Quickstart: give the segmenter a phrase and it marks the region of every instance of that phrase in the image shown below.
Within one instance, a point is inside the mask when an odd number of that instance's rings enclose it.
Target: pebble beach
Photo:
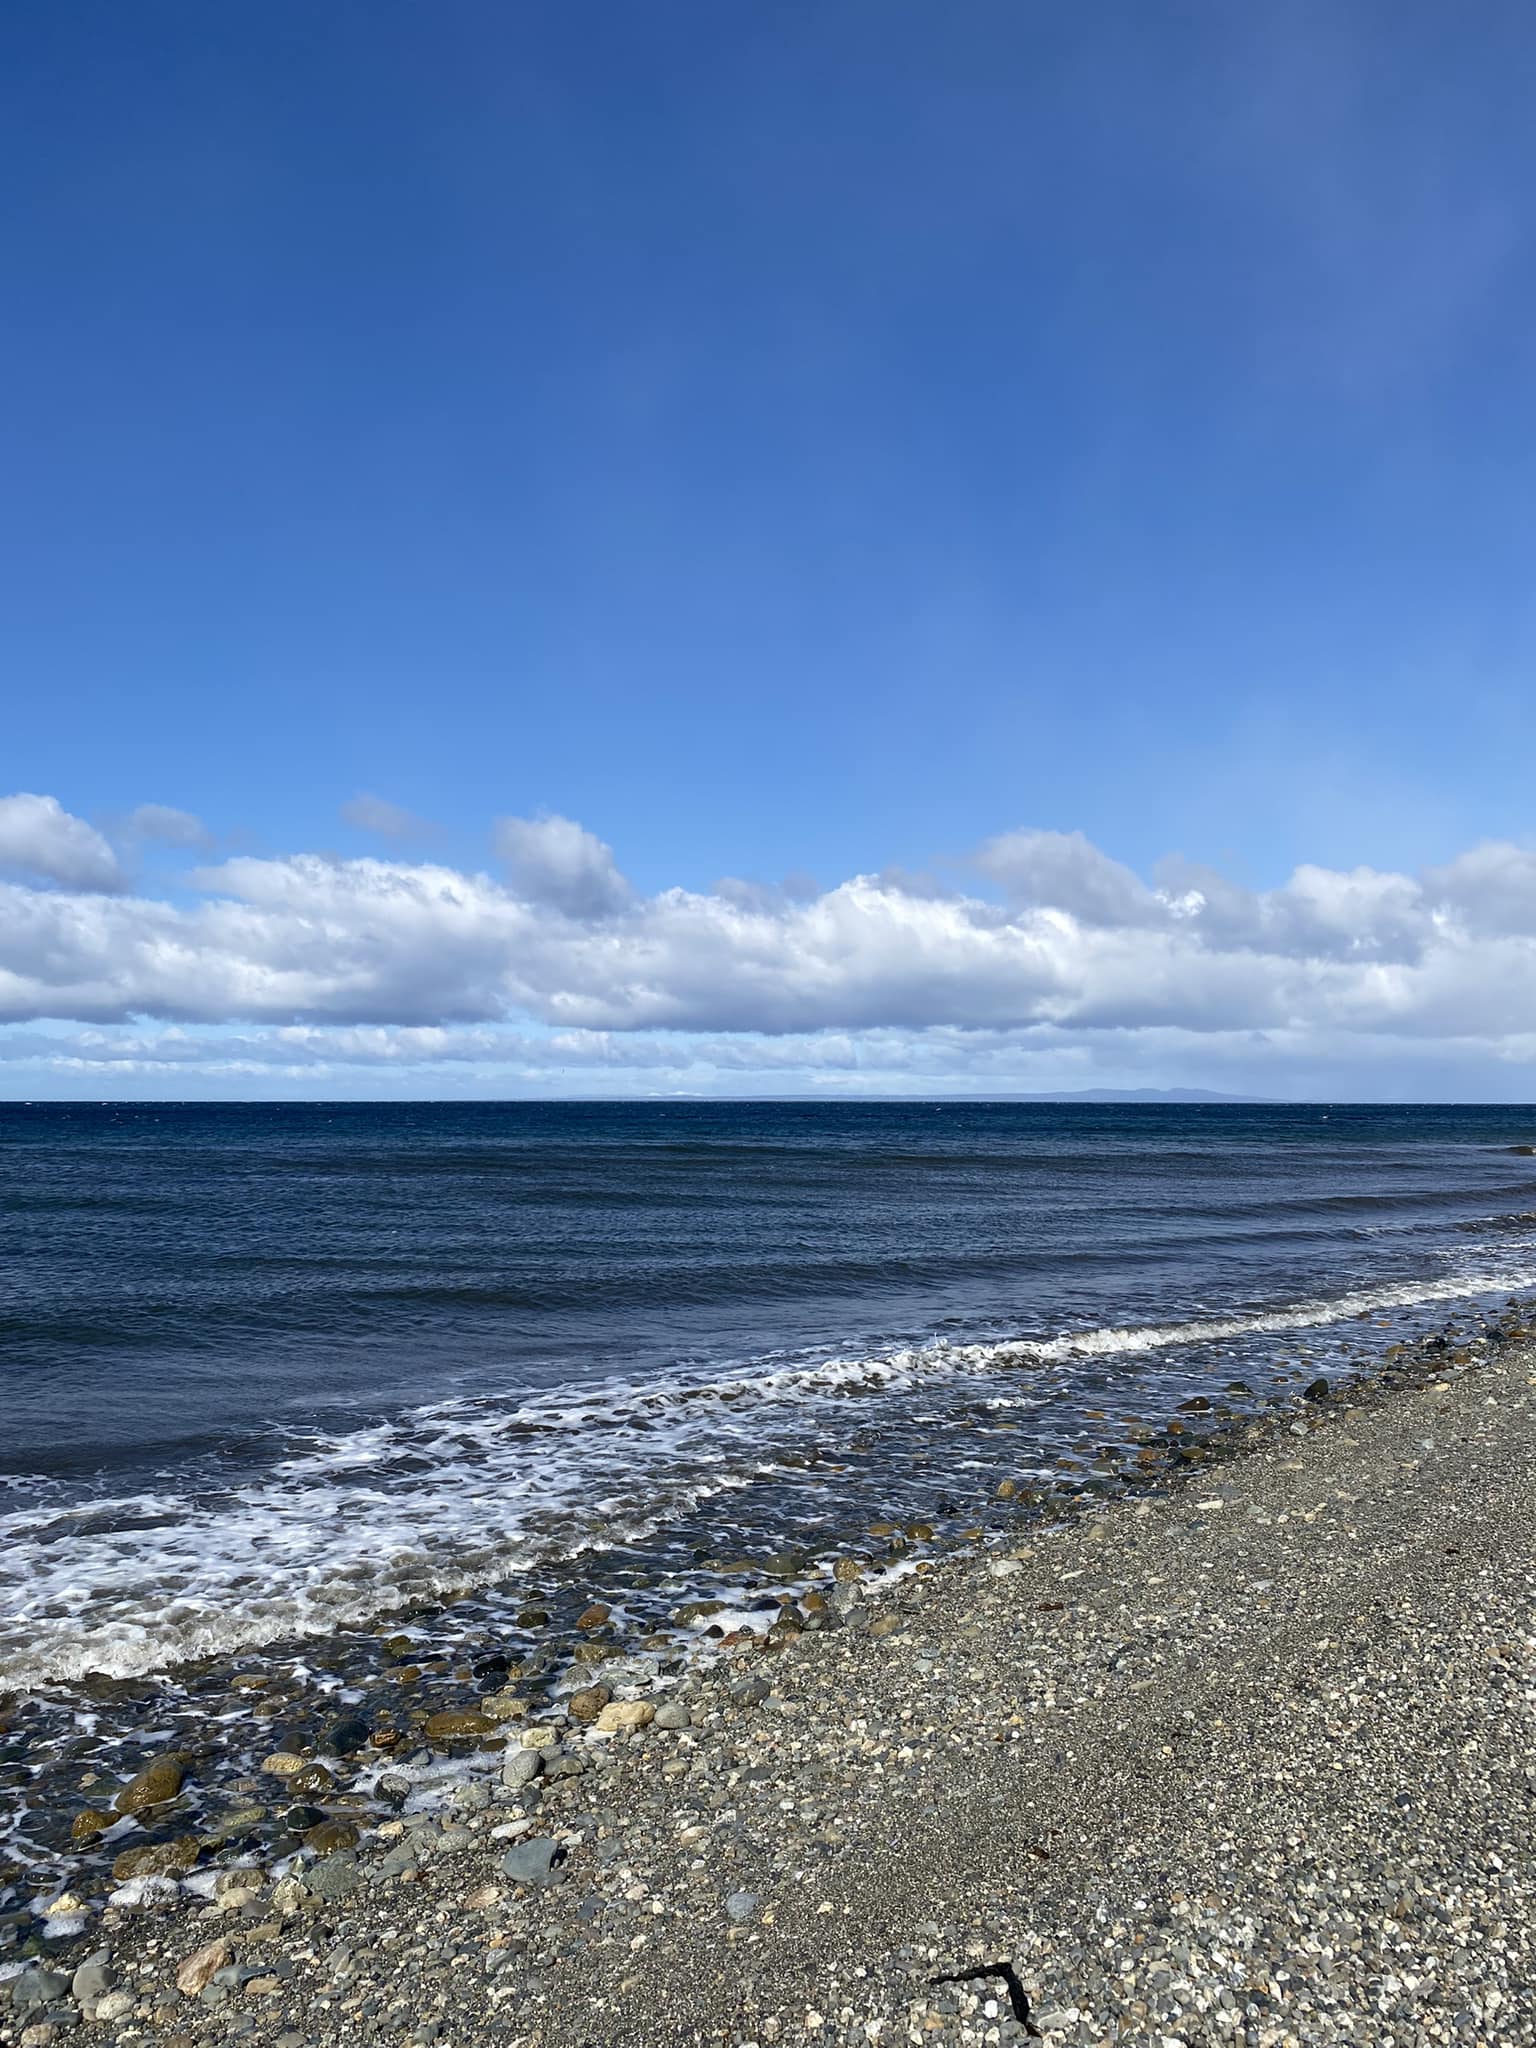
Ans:
[[[1532,2041],[1533,1586],[1536,1582],[1536,1359],[1525,1306],[1514,1303],[1298,1397],[1205,1443],[1161,1445],[1140,1490],[1057,1521],[1026,1518],[904,1567],[884,1544],[839,1565],[767,1631],[730,1628],[685,1660],[621,1643],[596,1611],[555,1689],[520,1702],[513,1673],[477,1708],[419,1718],[412,1757],[349,1809],[347,1788],[371,1731],[338,1721],[328,1742],[274,1749],[221,1830],[178,1831],[176,1812],[197,1757],[174,1749],[80,1805],[116,1830],[112,1878],[34,1900],[0,1927],[0,2041],[36,2048],[73,2043],[474,2044],[1026,2042],[1465,2044]],[[305,1800],[315,1817],[294,1854],[263,1853],[258,1817]]]

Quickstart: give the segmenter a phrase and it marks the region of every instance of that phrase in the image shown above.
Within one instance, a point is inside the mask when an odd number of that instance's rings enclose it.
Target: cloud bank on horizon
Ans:
[[[1251,891],[1212,869],[1172,856],[1145,879],[1078,834],[1022,828],[989,839],[967,857],[955,886],[889,872],[861,874],[825,890],[739,882],[638,893],[598,835],[560,815],[501,819],[494,828],[495,872],[406,859],[237,856],[180,873],[153,894],[132,877],[132,852],[146,838],[183,850],[211,843],[190,814],[143,805],[121,831],[122,849],[50,795],[0,797],[0,1061],[7,1094],[476,1094],[986,1091],[1101,1085],[1197,1085],[1268,1094],[1526,1096],[1536,1075],[1536,851],[1487,843],[1417,874],[1303,865],[1275,889]]]

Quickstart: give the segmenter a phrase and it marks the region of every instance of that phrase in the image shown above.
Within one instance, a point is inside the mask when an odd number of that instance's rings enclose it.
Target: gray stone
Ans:
[[[556,1845],[550,1837],[531,1837],[513,1845],[504,1858],[502,1867],[506,1875],[515,1881],[534,1888],[546,1887],[558,1881],[562,1871],[555,1865]]]
[[[325,1857],[302,1873],[300,1881],[307,1890],[328,1901],[335,1901],[348,1896],[357,1889],[360,1879],[355,1857],[350,1851],[342,1850]]]
[[[509,1788],[517,1789],[530,1783],[538,1775],[541,1768],[541,1752],[535,1749],[520,1749],[507,1755],[502,1772],[502,1783]]]
[[[32,1965],[22,1970],[12,1981],[11,1994],[13,2006],[19,2011],[58,2002],[69,1994],[71,1981],[68,1976],[40,1965]]]
[[[691,1711],[681,1701],[667,1701],[658,1707],[653,1725],[659,1729],[671,1731],[686,1729],[692,1725]]]
[[[749,1892],[744,1891],[730,1894],[724,1902],[727,1915],[733,1923],[742,1924],[752,1919],[758,1910],[759,1895]]]
[[[81,2003],[94,2002],[115,1988],[116,1978],[107,1952],[103,1950],[85,1960],[76,1968],[70,1981],[70,1994]]]

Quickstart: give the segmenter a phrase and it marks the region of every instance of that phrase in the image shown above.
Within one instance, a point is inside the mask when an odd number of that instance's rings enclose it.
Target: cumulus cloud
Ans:
[[[54,796],[19,793],[0,798],[0,866],[78,890],[115,890],[124,886],[124,878],[113,850],[105,838],[88,823],[64,810]]]
[[[54,886],[0,881],[0,1017],[13,1025],[9,1055],[95,1068],[303,1073],[459,1069],[528,1076],[649,1071],[660,1085],[688,1088],[699,1074],[979,1082],[1038,1085],[1090,1084],[1150,1058],[1180,1083],[1217,1085],[1268,1060],[1335,1076],[1352,1058],[1377,1068],[1389,1044],[1418,1060],[1536,1061],[1536,856],[1514,846],[1483,846],[1421,875],[1305,864],[1271,890],[1249,890],[1187,860],[1165,861],[1147,882],[1079,835],[1018,831],[987,842],[975,859],[1007,901],[888,872],[795,891],[729,882],[707,891],[634,892],[603,841],[568,818],[503,819],[496,835],[505,877],[406,859],[234,858],[196,872],[194,903],[124,893],[109,848],[47,798],[0,803],[0,849]],[[79,1025],[68,1050],[51,1035]]]
[[[1157,922],[1164,908],[1133,871],[1101,852],[1079,831],[1017,830],[988,840],[976,857],[979,868],[1002,886],[1012,901],[1029,906],[1057,908],[1089,925],[1109,927]]]
[[[431,829],[426,821],[415,814],[373,793],[361,792],[339,807],[343,821],[359,830],[392,840],[405,841],[419,837]]]
[[[212,844],[212,836],[201,820],[187,811],[159,804],[145,804],[135,808],[128,821],[128,835],[136,840],[186,848],[205,848]]]
[[[627,908],[631,895],[630,886],[618,870],[611,847],[577,823],[556,814],[544,813],[535,818],[505,817],[496,822],[495,848],[519,897],[531,903],[545,905],[574,919],[601,919]]]

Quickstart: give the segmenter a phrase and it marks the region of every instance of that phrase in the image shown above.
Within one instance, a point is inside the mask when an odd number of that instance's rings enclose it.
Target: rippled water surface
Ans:
[[[1536,1161],[1515,1150],[1533,1130],[1507,1109],[681,1104],[408,1106],[18,1106],[0,1108],[5,1233],[0,1244],[0,1689],[157,1671],[184,1659],[369,1625],[450,1591],[523,1598],[575,1558],[595,1581],[697,1566],[718,1553],[837,1541],[873,1513],[941,1514],[950,1496],[1108,1456],[1129,1428],[1199,1388],[1285,1371],[1297,1338],[1361,1321],[1407,1327],[1449,1301],[1536,1282]]]

